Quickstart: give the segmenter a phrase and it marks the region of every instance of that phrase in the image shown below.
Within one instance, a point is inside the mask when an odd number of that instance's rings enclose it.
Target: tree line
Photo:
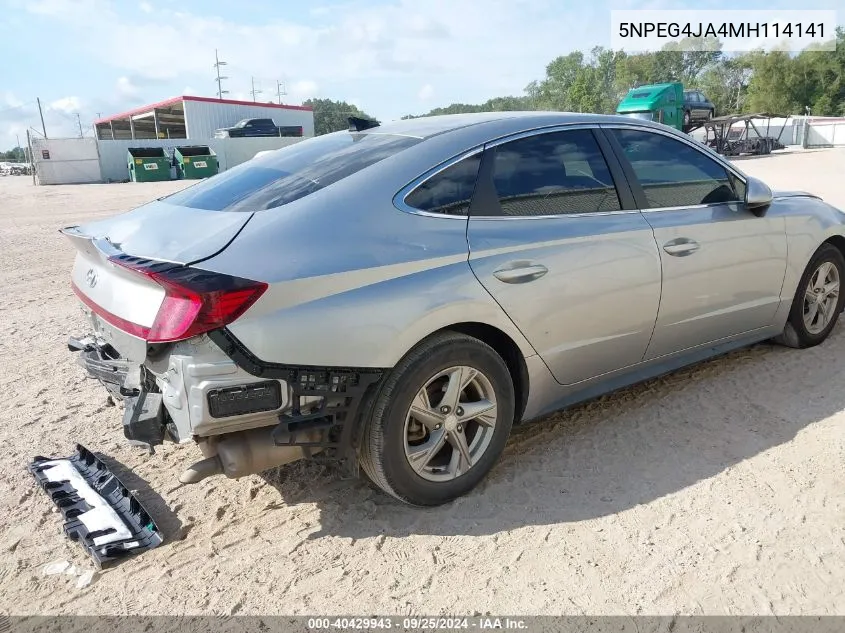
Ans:
[[[630,89],[643,85],[679,81],[688,89],[700,89],[715,104],[717,115],[761,112],[786,115],[811,113],[820,116],[845,116],[845,29],[839,27],[836,33],[836,51],[823,51],[814,46],[795,54],[778,51],[756,51],[727,56],[722,50],[722,45],[716,38],[688,38],[681,43],[669,43],[659,51],[635,54],[595,47],[588,53],[577,51],[556,58],[547,65],[544,78],[530,82],[521,95],[496,97],[479,104],[457,103],[435,108],[424,114],[407,114],[402,119],[449,114],[491,111],[544,110],[601,113],[613,113],[619,102]],[[352,104],[328,99],[310,99],[304,104],[313,107],[316,135],[347,129],[349,116],[373,118]]]
[[[26,153],[24,149],[19,147],[16,147],[12,149],[5,152],[0,152],[0,162],[25,162],[26,158]]]
[[[642,85],[678,81],[686,87],[703,91],[715,105],[717,114],[764,112],[779,114],[805,114],[808,107],[812,114],[822,116],[845,116],[845,29],[837,28],[835,51],[820,51],[817,46],[808,48],[796,55],[778,51],[756,51],[730,56],[723,54],[721,42],[714,38],[703,39],[689,38],[684,43],[668,43],[661,51],[633,55],[596,46],[588,54],[578,51],[554,59],[546,66],[545,78],[530,82],[522,95],[497,97],[480,104],[455,103],[434,109],[422,115],[407,115],[403,118],[486,111],[545,110],[600,113],[612,113],[628,90]]]

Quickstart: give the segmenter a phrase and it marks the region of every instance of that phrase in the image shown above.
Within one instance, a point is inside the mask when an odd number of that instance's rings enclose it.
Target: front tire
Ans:
[[[774,340],[779,343],[791,347],[801,349],[821,344],[829,335],[835,326],[842,309],[845,298],[841,290],[842,283],[845,278],[845,259],[839,249],[826,242],[816,252],[811,259],[800,280],[783,333]]]
[[[376,398],[371,417],[363,430],[360,452],[360,464],[367,476],[385,492],[410,505],[433,506],[444,504],[471,491],[490,471],[502,453],[513,425],[515,402],[514,387],[506,364],[492,348],[477,339],[454,332],[445,332],[426,339],[404,357],[389,375]]]

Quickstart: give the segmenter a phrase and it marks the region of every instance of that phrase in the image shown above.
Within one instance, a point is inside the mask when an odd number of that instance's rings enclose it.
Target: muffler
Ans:
[[[179,481],[184,484],[196,483],[212,475],[223,474],[233,479],[259,473],[306,457],[306,449],[298,446],[277,446],[270,432],[276,427],[269,426],[223,435],[218,438],[210,438],[199,445],[206,458],[192,465],[180,475]],[[309,433],[302,432],[298,433],[306,441],[319,441],[320,430],[315,430]],[[312,454],[321,451],[321,448],[307,448]]]

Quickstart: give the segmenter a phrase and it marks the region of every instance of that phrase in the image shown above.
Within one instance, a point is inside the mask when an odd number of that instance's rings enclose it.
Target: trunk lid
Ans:
[[[115,257],[164,262],[155,266],[164,269],[193,264],[211,257],[226,248],[251,218],[253,213],[202,210],[172,205],[162,201],[156,201],[121,215],[83,225],[61,229],[61,233],[70,239],[77,251],[71,276],[73,289],[83,304],[96,333],[111,344],[124,356],[143,361],[145,350],[143,329],[152,326],[165,297],[165,289],[156,282],[110,260]]]
[[[109,218],[63,229],[66,236],[72,234],[95,240],[106,240],[122,253],[132,256],[189,265],[216,255],[232,241],[254,214],[245,212],[212,211],[173,205],[163,200],[158,200],[128,212]]]

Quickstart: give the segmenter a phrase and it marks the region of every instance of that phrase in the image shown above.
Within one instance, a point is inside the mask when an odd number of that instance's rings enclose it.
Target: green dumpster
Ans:
[[[130,180],[134,182],[145,182],[170,180],[170,160],[163,148],[128,148],[128,167]]]
[[[218,162],[216,154],[209,146],[182,146],[174,148],[174,160],[177,171],[177,177],[181,179],[203,179],[218,173]]]

